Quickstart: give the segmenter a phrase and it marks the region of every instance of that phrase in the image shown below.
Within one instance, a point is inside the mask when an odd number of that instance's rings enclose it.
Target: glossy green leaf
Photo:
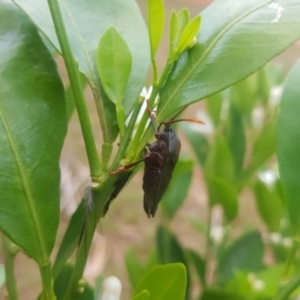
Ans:
[[[172,52],[177,48],[179,41],[179,40],[184,29],[187,25],[189,23],[190,15],[189,17],[189,12],[186,8],[182,8],[176,15],[176,26],[174,29],[172,28],[170,29],[174,31],[171,34],[172,48],[169,50],[172,50]],[[175,23],[175,19],[171,19],[171,26],[173,27],[173,23]]]
[[[217,273],[219,277],[219,282],[223,283],[232,278],[234,270],[246,271],[251,272],[255,272],[260,271],[263,267],[263,262],[264,246],[261,237],[260,233],[258,231],[254,231],[245,234],[238,239],[230,246],[225,250],[222,256],[219,261],[217,269]]]
[[[132,298],[132,300],[148,300],[150,296],[150,294],[148,290],[143,290],[143,291],[139,293],[139,294]]]
[[[2,264],[0,264],[0,288],[3,286],[6,280],[5,275],[5,266]]]
[[[96,60],[98,72],[104,89],[106,93],[110,100],[116,104],[118,103],[122,103],[125,93],[132,66],[132,58],[129,47],[126,42],[119,33],[114,27],[111,27],[105,31],[99,42],[96,55]]]
[[[277,192],[274,188],[268,187],[261,181],[257,180],[255,183],[253,188],[254,190],[256,200],[256,204],[261,217],[268,227],[269,231],[274,232],[278,232],[280,228],[280,222],[285,213],[285,209],[281,199]]]
[[[300,77],[300,61],[298,61],[287,76],[284,83],[284,89],[281,102],[277,126],[277,150],[279,165],[280,176],[282,183],[287,203],[288,210],[293,233],[299,235],[300,231],[300,161],[299,157],[300,149],[300,121],[299,117],[300,109],[300,86],[298,80]]]
[[[177,49],[178,53],[181,53],[186,50],[189,45],[193,39],[194,38],[195,38],[200,28],[201,22],[201,16],[198,16],[196,17],[188,23],[188,24],[184,29],[181,35],[178,43],[178,47]]]
[[[145,268],[141,265],[137,259],[136,254],[131,250],[126,251],[125,260],[126,267],[129,277],[130,282],[133,288],[137,286],[138,283],[144,274],[145,272]]]
[[[180,128],[184,133],[192,147],[192,148],[195,153],[199,163],[202,167],[205,163],[206,157],[209,150],[209,146],[208,142],[206,138],[201,132],[197,130],[198,126],[202,126],[197,124],[196,126],[191,125],[182,123],[181,125],[180,123]]]
[[[164,28],[164,5],[163,0],[148,0],[148,20],[149,34],[151,50],[151,57],[154,58],[162,37]]]
[[[222,93],[217,93],[207,98],[205,102],[207,111],[211,118],[215,126],[219,126],[218,125],[220,121],[221,113],[223,102],[223,97]]]
[[[149,41],[146,27],[138,6],[134,0],[129,0],[125,2],[122,0],[88,0],[84,1],[80,0],[67,0],[62,2],[60,6],[74,57],[78,62],[80,71],[86,75],[96,97],[96,101],[102,114],[102,120],[101,124],[104,132],[104,138],[106,142],[113,142],[117,135],[118,130],[115,107],[107,98],[100,84],[95,59],[95,53],[100,38],[109,27],[114,27],[119,32],[121,32],[132,54],[132,69],[128,83],[123,104],[125,112],[125,118],[129,115],[141,90],[144,85],[148,70],[150,61],[149,46]],[[37,26],[51,42],[60,53],[60,49],[49,10],[47,0],[12,0],[26,12]]]
[[[199,254],[194,251],[190,250],[192,251],[189,251],[189,256],[195,268],[197,274],[202,284],[202,286],[205,286],[206,284],[206,277],[205,279],[206,273],[206,262]]]
[[[55,278],[62,267],[66,262],[78,246],[81,233],[83,229],[86,210],[86,204],[84,198],[75,212],[72,216],[69,223],[68,227],[65,233],[63,238],[54,263],[53,266],[53,275]]]
[[[191,183],[192,176],[193,162],[190,158],[180,158],[174,170],[170,184],[162,199],[161,204],[163,211],[167,217],[171,219],[179,208],[183,203],[187,195],[189,187]]]
[[[217,135],[214,142],[211,146],[205,163],[204,173],[206,182],[208,189],[209,195],[210,205],[213,205],[219,203],[222,205],[225,214],[228,220],[234,219],[236,215],[238,210],[237,193],[237,185],[234,180],[235,176],[235,166],[234,161],[227,142],[222,136]]]
[[[149,300],[163,300],[167,299],[178,300],[183,300],[184,298],[186,286],[186,270],[184,265],[180,263],[176,263],[172,264],[160,265],[151,269],[141,280],[134,292],[134,297],[146,289],[150,294]]]
[[[157,254],[158,262],[162,264],[172,263],[179,262],[183,263],[186,267],[187,279],[186,300],[189,296],[189,287],[190,283],[188,266],[184,251],[183,250],[175,235],[171,231],[165,227],[159,226],[156,233]]]
[[[231,152],[234,159],[235,173],[236,178],[238,179],[242,169],[244,160],[244,156],[246,148],[246,140],[242,114],[238,111],[235,105],[231,104],[229,110],[228,115],[227,128],[226,133],[229,147]]]
[[[41,264],[48,260],[53,247],[57,230],[59,217],[59,186],[60,180],[59,159],[67,127],[67,122],[63,86],[57,72],[56,66],[48,50],[43,44],[35,27],[24,13],[8,0],[0,0],[0,35],[6,38],[0,39],[0,79],[1,83],[0,92],[0,188],[0,228],[13,242],[23,248],[27,254]]]
[[[222,1],[215,1],[201,14],[202,18],[201,29],[197,37],[197,43],[191,50],[186,52],[181,56],[164,85],[160,94],[161,98],[159,103],[157,119],[158,123],[169,118],[180,108],[205,98],[237,82],[253,73],[289,46],[300,37],[300,4],[298,0],[288,0],[278,3],[271,0],[249,0],[239,1],[226,0]]]
[[[210,289],[205,289],[200,299],[201,300],[247,300],[249,299],[247,295],[244,295],[240,293],[238,293],[234,291],[229,291],[224,289],[216,288],[208,288]]]
[[[252,150],[252,155],[250,164],[249,169],[252,172],[256,171],[259,167],[260,167],[274,154],[276,149],[275,141],[275,123],[273,119],[270,123],[266,124],[254,142]]]

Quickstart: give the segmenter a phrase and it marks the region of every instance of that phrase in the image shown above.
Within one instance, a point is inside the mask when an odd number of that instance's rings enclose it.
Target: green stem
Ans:
[[[53,290],[53,281],[52,274],[51,265],[50,261],[47,262],[39,266],[39,268],[42,280],[43,289],[42,294],[42,300],[54,300],[57,298],[56,297]]]
[[[102,168],[98,156],[95,141],[89,116],[83,92],[79,70],[78,65],[75,60],[73,56],[72,51],[68,39],[58,2],[57,0],[48,0],[48,3],[61,49],[67,70],[76,106],[84,140],[89,163],[91,175],[91,177],[99,177],[102,172]]]
[[[11,300],[16,300],[20,297],[18,297],[17,289],[16,280],[14,272],[14,262],[15,256],[17,252],[17,246],[15,245],[2,233],[2,238],[3,252],[5,264],[5,268],[6,284],[8,292],[9,298]]]

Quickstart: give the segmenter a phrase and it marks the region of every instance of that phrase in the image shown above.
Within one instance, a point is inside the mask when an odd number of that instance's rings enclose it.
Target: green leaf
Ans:
[[[2,264],[0,264],[0,288],[3,286],[6,280],[5,275],[5,266]]]
[[[196,36],[200,28],[201,22],[201,16],[198,16],[196,17],[188,23],[188,24],[184,29],[180,37],[177,50],[179,54],[180,54],[185,51],[191,42]]]
[[[57,300],[63,300],[67,290],[74,266],[70,264],[66,264],[62,269],[58,275],[54,283],[54,289]],[[94,299],[94,291],[92,287],[88,285],[86,285],[85,287],[84,285],[84,290],[80,295],[77,300],[93,300],[98,299],[98,294],[96,299],[95,297]]]
[[[73,265],[69,264],[68,264],[64,266],[58,275],[54,282],[54,289],[57,300],[61,300],[63,299],[67,289],[68,285],[73,269]]]
[[[197,253],[191,250],[190,252],[189,250],[189,256],[196,270],[196,272],[201,282],[202,286],[205,286],[206,284],[206,278],[205,280],[206,272],[206,261]]]
[[[193,218],[189,216],[187,216],[187,219],[191,224],[198,232],[203,234],[206,235],[208,234],[208,228],[207,224],[200,220],[195,218]]]
[[[174,47],[174,42],[176,37],[177,31],[177,23],[178,25],[177,13],[173,10],[171,15],[170,28],[170,43],[169,56],[173,50],[175,46]]]
[[[293,230],[293,234],[299,235],[300,231],[300,184],[299,180],[300,176],[300,161],[299,157],[300,149],[300,121],[299,117],[300,109],[300,103],[299,99],[300,95],[300,89],[299,82],[296,80],[300,78],[300,59],[292,69],[287,76],[284,83],[284,89],[280,106],[277,128],[277,151],[279,164],[280,178],[281,178],[288,209],[291,225]]]
[[[158,123],[171,117],[180,108],[205,98],[237,82],[253,73],[284,50],[300,37],[300,24],[299,20],[300,4],[298,0],[288,0],[278,3],[267,0],[245,0],[234,6],[231,0],[215,1],[201,14],[202,18],[201,30],[197,37],[197,43],[191,50],[184,53],[180,58],[165,82],[161,92],[157,118]]]
[[[207,111],[211,118],[215,126],[219,126],[218,125],[220,121],[222,105],[223,105],[223,97],[222,93],[217,93],[207,98],[205,102]]]
[[[171,219],[179,208],[183,203],[187,195],[188,191],[191,181],[192,177],[193,161],[188,158],[180,158],[176,165],[175,169],[173,173],[171,182],[167,190],[163,196],[161,203],[161,208],[162,206],[163,211],[167,216],[167,217]]]
[[[150,294],[149,300],[163,300],[167,299],[178,300],[183,300],[184,298],[186,286],[186,270],[184,265],[180,263],[176,263],[172,264],[169,264],[157,266],[151,269],[141,280],[134,292],[134,297],[140,293],[146,289]]]
[[[147,290],[143,290],[143,291],[139,293],[139,294],[132,298],[132,300],[145,300],[149,299],[150,295],[149,291]]]
[[[238,209],[237,194],[238,188],[234,179],[235,166],[233,158],[226,141],[220,134],[215,136],[215,141],[211,146],[205,163],[204,174],[206,183],[208,188],[210,204],[212,206],[218,203],[222,205],[225,214],[228,220],[234,219],[237,213]]]
[[[64,235],[53,266],[53,275],[55,278],[62,267],[66,262],[78,246],[79,242],[80,236],[82,232],[84,224],[84,219],[86,211],[86,206],[85,199],[83,199],[75,212],[72,216],[69,223],[68,227]]]
[[[97,300],[99,297],[99,296],[102,286],[104,280],[102,276],[98,276],[96,279],[96,280],[94,288],[94,295],[93,300]]]
[[[243,271],[254,272],[260,271],[263,267],[263,263],[262,263],[264,251],[264,246],[261,237],[260,233],[257,231],[253,231],[243,235],[238,239],[229,247],[224,251],[222,256],[219,261],[217,272],[219,276],[219,282],[224,283],[232,278],[235,270]]]
[[[262,294],[266,297],[273,297],[275,294],[279,286],[281,277],[284,271],[284,265],[275,264],[267,268],[256,274],[255,275],[256,278],[264,283],[264,288],[262,292],[260,293]]]
[[[231,152],[234,159],[235,173],[236,178],[238,179],[243,167],[244,156],[246,148],[246,139],[244,129],[243,121],[243,117],[236,108],[235,105],[231,104],[228,112],[227,133],[228,144]]]
[[[106,94],[113,103],[122,103],[125,93],[132,66],[132,58],[129,47],[126,42],[115,28],[110,27],[103,35],[100,39],[97,50],[96,59],[97,66],[98,72]]]
[[[138,261],[136,255],[132,250],[128,250],[126,253],[125,257],[125,261],[126,267],[129,277],[130,282],[133,288],[135,288],[137,285],[140,279],[144,274],[145,273],[145,269]]]
[[[183,263],[186,267],[187,279],[186,299],[188,299],[189,293],[189,287],[190,283],[188,266],[186,258],[183,250],[176,237],[170,230],[162,226],[157,227],[156,238],[158,262],[162,264],[170,263],[179,262]],[[150,292],[152,295],[151,291]]]
[[[250,172],[254,172],[260,167],[274,154],[276,149],[275,140],[275,124],[274,120],[271,120],[271,122],[265,125],[259,135],[254,142],[253,147],[251,161],[248,169],[249,169]]]
[[[184,29],[188,24],[190,19],[190,15],[188,10],[186,8],[182,8],[177,15],[177,20],[176,37],[175,35],[173,46],[174,44],[174,51],[176,47],[177,48],[179,41],[180,38],[184,30]]]
[[[280,222],[285,213],[285,209],[283,205],[282,201],[280,197],[275,189],[272,190],[265,185],[262,181],[256,180],[253,188],[254,190],[256,200],[256,204],[261,217],[268,227],[270,232],[278,232],[280,228]]]
[[[132,0],[125,1],[121,0],[88,0],[84,1],[78,0],[66,0],[61,3],[60,8],[62,12],[64,21],[74,57],[78,62],[80,71],[87,77],[95,95],[98,108],[102,113],[102,128],[104,132],[104,138],[105,142],[113,142],[118,133],[115,107],[108,99],[99,83],[99,78],[95,60],[95,53],[100,38],[109,27],[113,27],[120,32],[128,45],[133,58],[131,71],[123,103],[126,118],[129,115],[144,85],[148,70],[150,61],[148,32],[136,1]],[[12,0],[26,12],[37,26],[51,42],[60,53],[60,49],[49,10],[47,0],[42,0],[38,1],[32,0]]]
[[[35,27],[25,15],[9,1],[0,0],[0,35],[5,38],[0,39],[0,78],[1,82],[0,93],[0,182],[0,228],[13,242],[23,248],[25,252],[40,264],[47,262],[53,248],[59,220],[59,194],[60,172],[58,162],[66,133],[67,123],[63,85],[58,75],[55,63],[47,48],[43,44]]]
[[[233,291],[229,291],[224,289],[216,288],[208,288],[210,289],[205,289],[200,299],[201,300],[247,300],[249,299],[247,295],[244,295]]]
[[[162,0],[148,0],[148,20],[149,34],[151,49],[151,57],[154,58],[162,37],[164,28],[164,4]]]
[[[129,47],[125,41],[115,28],[110,27],[101,38],[97,49],[96,58],[97,69],[105,92],[108,97],[116,106],[117,118],[118,126],[120,130],[121,136],[123,136],[125,128],[125,117],[123,107],[123,102],[132,66],[132,58]]]
[[[255,106],[256,102],[255,103],[256,95],[256,90],[257,86],[256,81],[256,73],[251,76],[239,82],[228,89],[229,91],[229,96],[231,105],[234,105],[235,107],[238,111],[249,124],[251,124],[251,115],[252,111]]]
[[[207,140],[205,136],[200,132],[195,129],[198,128],[191,125],[183,123],[179,125],[180,128],[184,133],[192,147],[192,148],[195,153],[199,163],[202,167],[205,163],[206,157],[209,150],[209,145]]]

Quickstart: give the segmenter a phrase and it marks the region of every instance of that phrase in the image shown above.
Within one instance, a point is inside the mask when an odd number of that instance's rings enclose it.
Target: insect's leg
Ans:
[[[112,171],[110,173],[111,175],[115,175],[124,171],[131,168],[132,167],[138,164],[143,161],[152,154],[149,152],[147,152],[143,158],[133,163],[122,166],[117,169],[118,170]]]

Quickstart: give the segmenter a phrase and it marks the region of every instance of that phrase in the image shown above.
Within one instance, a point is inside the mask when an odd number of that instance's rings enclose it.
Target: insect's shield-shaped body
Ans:
[[[144,209],[148,217],[154,217],[156,211],[159,203],[163,196],[170,182],[174,168],[178,160],[181,146],[180,140],[170,124],[166,122],[164,130],[161,132],[156,132],[155,135],[157,141],[148,146],[149,156],[145,158],[144,162],[145,164],[145,168],[143,180],[144,200]]]

